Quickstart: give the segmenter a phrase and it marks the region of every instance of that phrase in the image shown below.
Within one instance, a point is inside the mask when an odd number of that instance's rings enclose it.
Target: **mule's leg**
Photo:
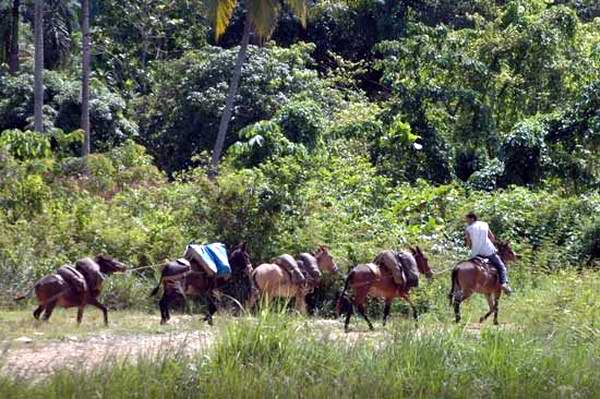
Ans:
[[[258,290],[253,287],[251,287],[250,291],[250,295],[247,301],[246,302],[246,307],[247,311],[250,311],[255,307],[259,294]]]
[[[365,306],[364,308],[364,303],[362,303],[357,305],[357,309],[359,313],[364,318],[368,325],[370,330],[374,330],[374,328],[366,313]]]
[[[44,315],[42,316],[42,320],[46,321],[50,318],[55,307],[57,302],[58,301],[54,300],[46,304],[45,309]]]
[[[486,294],[486,301],[487,299],[489,309],[487,313],[480,318],[479,322],[482,323],[494,312],[495,302],[493,294]]]
[[[165,289],[161,298],[158,303],[161,314],[161,319],[160,324],[162,325],[167,323],[168,321],[168,295]]]
[[[416,307],[412,301],[407,294],[403,294],[402,297],[410,306],[412,310],[414,320],[417,321],[418,321],[418,312]]]
[[[494,313],[494,317],[493,321],[494,325],[499,325],[498,319],[499,305],[499,299],[500,295],[497,295],[495,299]]]
[[[473,293],[470,291],[456,291],[454,294],[453,302],[455,315],[455,322],[457,323],[461,321],[461,317],[460,308],[461,304],[470,297]]]
[[[40,315],[44,309],[44,305],[40,305],[34,310],[33,315],[36,320],[39,320],[40,316]]]
[[[300,314],[305,315],[307,314],[306,295],[304,291],[299,289],[298,292],[295,297],[295,306],[297,310]]]
[[[217,310],[217,307],[214,301],[212,293],[209,293],[207,297],[208,307],[208,308],[204,321],[207,321],[208,324],[212,326],[213,324],[213,317],[212,317]]]
[[[350,302],[348,307],[347,310],[345,322],[344,327],[345,332],[348,332],[349,330],[349,326],[350,320],[353,314],[353,311],[354,305]]]
[[[81,324],[84,311],[84,309],[85,305],[78,307],[77,318],[77,324],[79,325]]]
[[[385,326],[391,310],[391,300],[386,300],[385,303],[384,307],[383,320],[383,326]]]
[[[461,301],[456,299],[454,299],[453,304],[455,316],[455,322],[458,323],[461,321],[460,307]]]
[[[108,326],[108,311],[107,307],[94,298],[95,299],[90,300],[89,304],[101,310],[103,313],[104,322],[105,326]]]

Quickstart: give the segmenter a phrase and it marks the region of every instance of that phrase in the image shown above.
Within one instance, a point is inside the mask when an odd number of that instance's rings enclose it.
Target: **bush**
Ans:
[[[589,257],[590,262],[600,259],[600,217],[596,215],[595,217],[586,224],[583,230],[582,243],[582,252],[583,256]]]

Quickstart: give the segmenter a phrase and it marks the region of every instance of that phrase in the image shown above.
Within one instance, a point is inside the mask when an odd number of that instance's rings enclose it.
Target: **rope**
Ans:
[[[127,272],[132,272],[146,269],[153,268],[154,268],[163,264],[162,262],[160,263],[144,266],[138,267],[130,269],[127,269]]]
[[[441,271],[435,272],[432,273],[435,275],[439,275],[447,272],[453,269],[454,269],[455,266],[451,266],[451,267],[445,269]]]

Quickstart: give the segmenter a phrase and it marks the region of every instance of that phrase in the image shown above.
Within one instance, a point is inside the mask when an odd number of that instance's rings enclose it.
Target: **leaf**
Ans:
[[[307,13],[308,8],[306,0],[286,0],[289,7],[298,18],[300,21],[303,27],[306,27]]]
[[[256,33],[262,40],[269,38],[276,27],[281,9],[281,3],[277,0],[249,0],[247,3],[248,15]]]
[[[226,30],[229,24],[235,8],[237,4],[237,0],[207,0],[208,15],[210,20],[212,21],[216,39],[218,40]]]

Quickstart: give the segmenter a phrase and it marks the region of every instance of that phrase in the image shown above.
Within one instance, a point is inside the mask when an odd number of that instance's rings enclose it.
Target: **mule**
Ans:
[[[498,322],[499,300],[502,293],[502,288],[499,282],[496,269],[490,264],[486,266],[472,259],[457,264],[452,271],[451,278],[451,289],[449,295],[450,303],[454,306],[455,320],[457,323],[461,321],[460,307],[461,303],[466,300],[474,293],[481,293],[486,297],[489,307],[489,311],[480,318],[479,322],[482,323],[493,313],[494,317],[493,321],[496,326]],[[509,242],[497,241],[498,254],[505,264],[507,264],[515,260],[516,256]]]
[[[104,324],[108,326],[108,310],[106,306],[98,301],[105,277],[114,273],[126,271],[126,266],[117,260],[105,255],[99,255],[93,258],[84,258],[77,261],[75,269],[80,273],[85,280],[84,287],[80,291],[66,280],[59,273],[46,276],[37,281],[28,294],[16,297],[16,301],[27,298],[34,292],[39,305],[33,312],[34,319],[48,321],[56,306],[65,308],[78,307],[77,318],[77,324],[81,323],[85,306],[90,305],[101,310],[103,314]]]
[[[257,299],[261,296],[268,298],[282,297],[283,298],[295,298],[295,307],[302,314],[307,314],[306,296],[314,290],[320,283],[320,271],[336,274],[339,270],[334,260],[327,247],[322,245],[314,252],[310,254],[304,253],[300,255],[301,264],[311,263],[311,267],[318,267],[319,274],[310,273],[311,270],[301,266],[304,275],[308,277],[306,282],[302,284],[293,283],[291,276],[285,269],[278,265],[273,263],[267,263],[259,265],[252,273],[251,277],[252,289],[251,296],[247,304],[247,308],[251,309],[255,306]]]
[[[171,261],[163,266],[159,283],[149,295],[153,296],[157,294],[162,284],[163,287],[163,295],[159,301],[159,307],[161,314],[161,324],[166,324],[170,319],[170,307],[174,302],[181,301],[185,302],[188,297],[205,297],[208,302],[208,308],[203,320],[212,325],[213,317],[217,310],[214,299],[215,290],[223,287],[230,281],[230,277],[209,276],[196,261],[191,261],[191,269],[183,267],[178,261]],[[252,271],[252,266],[247,249],[247,244],[244,242],[233,248],[227,257],[232,270],[231,276],[249,276]]]
[[[368,324],[370,331],[374,328],[366,313],[365,304],[369,297],[373,297],[383,299],[385,304],[383,318],[383,325],[385,326],[389,317],[392,303],[395,298],[400,298],[406,301],[411,307],[414,319],[418,319],[417,309],[409,297],[409,293],[412,287],[406,280],[402,285],[395,282],[391,271],[374,263],[368,264],[360,264],[353,268],[347,276],[343,290],[338,299],[336,308],[338,316],[345,314],[346,316],[344,327],[345,331],[349,331],[349,324],[355,307]],[[419,273],[423,274],[430,280],[433,276],[433,272],[429,266],[427,258],[418,246],[414,248],[410,248],[410,252],[414,258]],[[348,288],[352,290],[353,294],[352,300],[347,295]],[[374,259],[376,263],[382,256],[383,252]]]

